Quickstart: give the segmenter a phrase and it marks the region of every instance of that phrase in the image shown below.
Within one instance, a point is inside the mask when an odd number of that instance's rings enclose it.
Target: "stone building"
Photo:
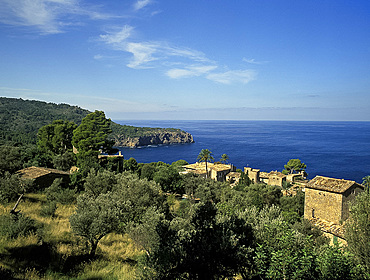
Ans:
[[[337,224],[340,224],[349,217],[349,202],[354,200],[355,196],[364,191],[364,187],[354,181],[330,178],[321,176],[316,176],[315,178],[308,182],[305,188],[305,199],[304,218],[309,219],[316,218]]]
[[[16,173],[22,177],[20,178],[33,180],[35,185],[40,188],[44,188],[48,187],[52,184],[54,180],[58,178],[62,178],[65,182],[68,182],[70,173],[68,172],[62,171],[55,169],[39,167],[32,166],[18,171]]]
[[[259,183],[260,181],[260,169],[256,169],[249,167],[244,167],[244,173],[247,175],[251,182],[255,183]]]
[[[261,172],[260,169],[256,169],[249,167],[245,167],[244,172],[249,178],[253,183],[263,183],[274,186],[278,186],[282,187],[286,181],[287,182],[294,184],[292,183],[296,184],[299,181],[303,182],[306,179],[303,172],[302,173],[298,173],[290,174],[286,175],[280,172],[276,171],[272,171],[268,173],[266,172]]]
[[[191,173],[198,174],[199,176],[206,177],[206,173],[207,177],[220,182],[226,181],[226,175],[236,170],[235,166],[226,164],[207,163],[207,167],[208,173],[206,171],[205,162],[198,162],[196,163],[183,166],[183,171],[181,172],[182,174]]]

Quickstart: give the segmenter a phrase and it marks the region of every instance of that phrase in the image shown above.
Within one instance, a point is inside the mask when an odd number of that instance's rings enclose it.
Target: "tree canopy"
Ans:
[[[290,159],[286,165],[284,165],[284,169],[282,172],[285,174],[289,174],[298,173],[302,171],[305,171],[307,167],[300,159]]]
[[[214,159],[212,152],[207,149],[202,149],[197,158],[198,161],[201,162],[205,162],[206,172],[206,177],[208,177],[208,169],[207,164],[208,162],[212,162]]]

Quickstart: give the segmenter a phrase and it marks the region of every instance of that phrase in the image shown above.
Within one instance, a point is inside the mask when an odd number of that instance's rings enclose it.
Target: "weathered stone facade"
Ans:
[[[255,183],[259,183],[260,181],[260,169],[254,169],[250,167],[244,167],[244,173],[248,176],[251,181],[251,182]]]
[[[347,219],[349,215],[349,202],[354,200],[355,196],[364,190],[363,186],[353,181],[317,176],[307,184],[305,188],[305,209],[304,216],[306,219],[317,218],[332,222],[336,224],[339,224]]]

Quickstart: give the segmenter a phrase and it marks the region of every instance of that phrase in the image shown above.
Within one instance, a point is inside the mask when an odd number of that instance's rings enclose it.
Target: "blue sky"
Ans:
[[[135,119],[185,119],[288,120],[370,120],[370,1],[314,0],[204,0],[200,1],[178,0],[108,0],[104,1],[84,0],[0,0],[0,96],[21,98],[76,105],[91,110],[104,110],[107,116],[114,120]]]

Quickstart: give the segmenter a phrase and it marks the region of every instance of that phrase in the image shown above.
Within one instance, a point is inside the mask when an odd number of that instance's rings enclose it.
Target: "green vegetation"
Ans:
[[[65,104],[58,104],[19,99],[0,97],[0,143],[6,144],[7,143],[36,144],[37,137],[36,136],[38,131],[41,127],[49,124],[56,120],[67,120],[75,123],[80,124],[82,120],[89,112],[76,106],[72,106]]]
[[[227,182],[218,182],[191,174],[180,175],[181,166],[188,162],[181,160],[168,164],[160,162],[142,164],[133,159],[111,159],[98,160],[98,150],[110,151],[113,145],[109,138],[111,123],[101,111],[85,115],[78,127],[67,121],[51,122],[40,128],[38,146],[29,146],[22,150],[15,146],[2,146],[2,151],[9,151],[8,155],[1,155],[0,163],[0,279],[174,279],[370,279],[369,218],[369,192],[359,195],[351,207],[350,218],[346,223],[348,246],[337,244],[330,246],[320,230],[312,226],[309,221],[303,219],[304,192],[297,190],[294,195],[283,196],[281,187],[252,183],[243,174],[239,183],[232,188]],[[34,164],[63,168],[75,162],[74,154],[69,159],[66,155],[71,152],[71,142],[78,150],[78,171],[70,175],[70,181],[57,179],[44,189],[20,178],[15,172],[19,167]],[[303,171],[306,165],[294,160],[285,166],[288,173]],[[213,160],[210,150],[202,150],[198,159],[207,163]],[[12,210],[21,194],[21,199],[16,211]]]
[[[207,164],[208,162],[212,162],[214,159],[212,152],[207,149],[202,149],[198,156],[197,160],[200,162],[205,162],[206,174],[206,178],[208,175],[208,169]]]
[[[290,159],[286,165],[284,165],[284,170],[281,172],[285,174],[290,174],[302,172],[302,171],[304,172],[307,167],[304,163],[302,163],[300,159]]]
[[[0,97],[0,145],[25,145],[30,144],[35,145],[37,141],[37,134],[40,128],[51,124],[55,121],[71,122],[80,125],[83,119],[92,112],[76,106],[72,106],[67,104],[60,104],[48,103],[39,101]],[[113,140],[132,138],[143,136],[151,136],[166,132],[183,132],[182,130],[173,128],[160,128],[138,127],[117,124],[112,122],[111,125],[112,132],[108,137]]]
[[[125,138],[132,138],[153,135],[165,132],[183,132],[182,130],[173,128],[161,128],[141,127],[137,127],[125,125],[121,125],[114,123],[112,123],[111,127],[114,133],[113,132],[112,138],[122,137]]]

